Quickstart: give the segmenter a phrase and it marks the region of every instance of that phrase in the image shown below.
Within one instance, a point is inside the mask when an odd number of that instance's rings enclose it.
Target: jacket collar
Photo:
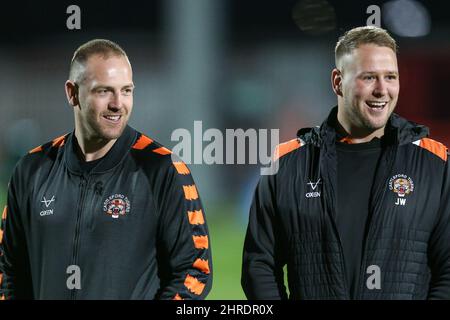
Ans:
[[[420,125],[402,118],[398,114],[392,113],[386,126],[384,139],[387,144],[402,145],[416,141],[429,135],[429,130],[426,126]],[[331,111],[327,118],[320,127],[300,129],[297,133],[297,136],[306,142],[312,143],[318,146],[324,143],[328,145],[335,143],[337,134],[336,129],[338,107],[336,105]]]
[[[117,140],[112,147],[96,166],[92,169],[91,173],[102,173],[111,170],[121,162],[128,153],[136,139],[138,133],[134,129],[127,125],[122,134]],[[81,175],[84,173],[81,164],[83,160],[79,158],[76,148],[76,140],[73,132],[68,135],[64,148],[65,148],[64,157],[66,164],[70,171]]]

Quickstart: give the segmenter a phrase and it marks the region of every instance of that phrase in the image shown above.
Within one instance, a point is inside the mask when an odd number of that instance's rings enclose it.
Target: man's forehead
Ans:
[[[371,68],[378,69],[381,68],[385,68],[390,69],[387,71],[398,71],[396,54],[391,48],[383,46],[379,46],[372,44],[364,44],[356,48],[349,53],[342,56],[339,62],[340,66],[337,67],[342,68],[350,69]]]
[[[86,64],[85,62],[86,69],[95,69],[100,68],[98,69],[118,68],[129,67],[131,70],[131,66],[127,58],[128,57],[123,56],[111,55],[107,56],[101,55],[93,55],[87,59]]]
[[[127,58],[123,56],[114,56],[104,57],[97,55],[91,57],[86,61],[85,68],[85,79],[102,78],[112,78],[120,76],[132,77],[132,71],[131,66]]]

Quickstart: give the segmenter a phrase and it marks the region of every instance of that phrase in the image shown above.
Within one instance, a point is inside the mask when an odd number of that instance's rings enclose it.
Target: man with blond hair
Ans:
[[[283,268],[287,265],[287,280],[291,299],[450,299],[450,175],[447,147],[428,137],[428,129],[403,118],[393,112],[397,103],[400,88],[396,41],[382,28],[366,26],[353,29],[345,33],[338,41],[335,50],[335,67],[331,73],[332,88],[337,97],[337,105],[320,127],[298,130],[297,138],[280,145],[275,153],[280,168],[275,175],[262,177],[257,187],[251,209],[243,256],[242,284],[248,299],[287,299]]]
[[[188,168],[167,149],[152,139],[130,127],[128,121],[132,110],[134,86],[130,62],[123,49],[110,40],[96,39],[86,43],[77,49],[71,62],[69,79],[64,83],[67,99],[74,112],[75,126],[74,131],[35,148],[19,161],[10,180],[7,203],[2,216],[0,236],[0,299],[204,299],[211,288],[212,270],[207,227],[199,195]]]

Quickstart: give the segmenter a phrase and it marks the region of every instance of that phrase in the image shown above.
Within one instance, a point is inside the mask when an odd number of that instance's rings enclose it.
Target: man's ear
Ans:
[[[67,80],[65,84],[65,90],[67,99],[70,105],[74,107],[79,105],[78,92],[78,85],[74,82],[70,80]]]
[[[343,97],[342,90],[342,74],[340,70],[336,68],[335,67],[332,71],[331,76],[332,88],[336,95]]]

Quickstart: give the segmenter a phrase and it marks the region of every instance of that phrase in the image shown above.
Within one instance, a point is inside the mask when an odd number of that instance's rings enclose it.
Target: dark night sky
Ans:
[[[25,42],[33,38],[67,31],[66,26],[66,8],[73,3],[80,6],[82,13],[82,31],[93,30],[147,31],[157,34],[162,31],[162,18],[163,0],[143,1],[134,0],[120,1],[111,0],[89,1],[37,1],[28,0],[24,1],[10,1],[1,5],[0,29],[2,42]],[[232,40],[236,39],[261,35],[269,36],[271,35],[298,36],[299,32],[292,19],[292,9],[298,0],[224,0],[224,9],[226,13],[226,18],[229,26],[228,35]],[[351,27],[365,24],[366,15],[365,10],[371,3],[380,5],[387,1],[362,0],[354,1],[328,0],[336,12],[338,31]],[[450,25],[450,13],[448,1],[421,1],[429,11],[434,25]]]

